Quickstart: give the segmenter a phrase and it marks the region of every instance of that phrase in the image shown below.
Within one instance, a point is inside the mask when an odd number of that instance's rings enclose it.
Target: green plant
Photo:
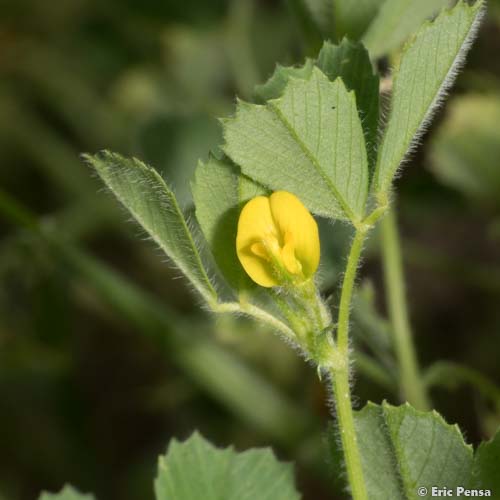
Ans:
[[[222,120],[224,131],[223,153],[199,164],[192,186],[198,224],[205,239],[188,223],[171,189],[157,172],[140,161],[107,152],[86,159],[121,202],[189,280],[210,311],[217,314],[242,314],[271,327],[318,367],[318,375],[331,386],[349,487],[354,499],[415,498],[423,488],[471,488],[494,489],[492,463],[498,453],[498,439],[481,446],[474,456],[456,427],[449,426],[437,414],[418,411],[409,406],[369,405],[354,413],[351,402],[351,355],[349,343],[350,318],[357,271],[364,245],[371,230],[381,221],[389,307],[404,398],[423,411],[430,405],[418,368],[407,316],[399,247],[393,213],[393,180],[449,88],[476,31],[482,10],[482,1],[470,6],[460,1],[452,10],[441,13],[434,22],[424,24],[403,50],[394,78],[390,113],[379,142],[377,128],[379,120],[379,81],[364,45],[344,40],[337,46],[326,42],[315,60],[309,60],[301,67],[278,67],[272,78],[255,92],[260,105],[240,101],[234,117]],[[292,192],[313,214],[350,225],[353,236],[343,278],[336,322],[320,292],[318,280],[308,272],[299,281],[292,276],[307,262],[299,260],[291,266],[283,265],[262,239],[254,255],[270,262],[271,287],[264,289],[255,286],[241,267],[235,246],[241,209],[250,201],[277,191]],[[363,38],[375,57],[388,50],[386,43],[399,43],[402,35],[397,33],[388,41],[379,33],[384,33],[392,2],[386,2],[380,12],[382,21],[374,23]],[[157,488],[157,497],[191,498],[187,492],[175,492],[176,475],[164,480],[165,489]],[[235,456],[228,452],[225,467],[238,467]],[[228,487],[218,498],[241,498]],[[280,240],[282,254],[288,242],[285,231]],[[265,498],[265,492],[255,492],[253,498]],[[179,478],[189,467],[179,465]],[[228,468],[214,477],[228,477]],[[426,6],[419,14],[425,18],[429,13]],[[219,488],[217,478],[207,482]],[[338,34],[346,30],[337,22]],[[205,446],[202,456],[213,452]]]

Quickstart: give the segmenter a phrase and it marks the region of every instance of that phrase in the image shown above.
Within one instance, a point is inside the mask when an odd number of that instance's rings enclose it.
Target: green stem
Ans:
[[[300,298],[298,303],[307,304],[307,314],[310,318],[310,322],[315,325],[316,334],[321,331],[331,323],[331,318],[322,301],[319,295],[313,279],[312,278],[305,282],[300,289]]]
[[[363,244],[367,231],[366,229],[358,229],[352,243],[342,286],[339,310],[338,322],[337,345],[342,354],[347,354],[348,348],[348,335],[349,329],[350,307],[356,274],[357,269]]]
[[[343,281],[340,303],[337,336],[337,346],[338,358],[343,362],[334,364],[330,371],[332,379],[333,391],[346,467],[353,500],[364,500],[368,498],[364,480],[361,459],[358,446],[351,401],[349,378],[349,360],[348,341],[350,310],[354,283],[364,240],[368,229],[368,225],[366,229],[361,229],[357,231],[352,244]]]
[[[361,460],[361,456],[359,451],[353,413],[351,405],[351,401],[348,364],[346,364],[344,369],[332,368],[331,373],[333,389],[333,393],[345,462],[351,493],[353,500],[367,500],[368,498],[363,472]]]
[[[270,293],[275,303],[294,331],[302,342],[306,337],[308,326],[307,318],[295,307],[291,307],[287,300],[282,297],[279,292],[272,289],[271,288]]]
[[[419,373],[417,358],[412,336],[405,293],[401,247],[397,227],[395,214],[390,210],[382,222],[382,251],[387,303],[388,305],[395,347],[398,359],[401,381],[401,388],[404,396],[416,409],[426,410],[430,408],[426,391]]]
[[[245,315],[263,323],[268,325],[286,338],[294,344],[297,342],[295,334],[288,326],[271,314],[255,305],[245,302],[238,303],[234,302],[229,302],[225,303],[219,303],[211,305],[212,312],[220,314],[227,313],[240,314]]]

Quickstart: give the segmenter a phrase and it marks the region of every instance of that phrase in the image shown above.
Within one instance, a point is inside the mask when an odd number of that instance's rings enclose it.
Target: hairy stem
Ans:
[[[215,305],[209,305],[212,311],[212,312],[220,314],[229,313],[245,315],[267,325],[282,335],[295,345],[297,340],[295,334],[288,326],[268,312],[254,305],[247,302],[235,303],[237,302],[228,302],[226,303],[219,303]]]
[[[343,354],[348,352],[348,338],[349,328],[350,308],[355,279],[358,265],[364,240],[366,236],[367,229],[357,231],[352,243],[344,276],[340,301],[338,321],[337,344],[339,351]]]
[[[355,500],[367,500],[368,498],[362,467],[361,456],[359,451],[353,413],[351,405],[351,399],[349,381],[349,372],[348,363],[343,370],[333,368],[331,371],[332,384],[340,436],[343,450],[348,479],[350,486],[352,498]]]
[[[429,405],[427,394],[419,372],[417,358],[412,336],[405,293],[401,247],[397,227],[395,213],[391,210],[382,222],[382,251],[385,280],[386,297],[392,329],[395,347],[398,359],[403,396],[416,408],[422,410],[429,410]]]
[[[349,358],[348,341],[350,310],[355,278],[363,244],[368,229],[368,225],[366,229],[358,230],[353,240],[344,277],[341,294],[338,323],[337,342],[338,358],[342,362],[334,364],[330,371],[333,389],[333,393],[348,477],[351,489],[353,500],[364,500],[368,498],[364,480],[360,454],[358,446],[351,401],[349,378]]]

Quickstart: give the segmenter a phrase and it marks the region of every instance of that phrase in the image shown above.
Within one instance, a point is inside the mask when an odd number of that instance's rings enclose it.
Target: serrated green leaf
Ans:
[[[365,143],[353,93],[348,93],[341,79],[331,82],[318,68],[314,68],[309,79],[290,79],[283,96],[262,106],[240,102],[235,117],[224,121],[225,153],[241,167],[243,173],[256,181],[273,190],[287,190],[297,195],[312,212],[332,218],[346,219],[356,223],[360,221],[364,214],[367,193],[368,173]]]
[[[375,19],[378,12],[382,5],[387,0],[358,0],[354,2],[351,0],[333,0],[333,6],[335,34],[336,40],[340,40],[345,36],[352,40],[358,40],[367,29],[371,22]]]
[[[450,4],[449,0],[386,0],[380,7],[377,14],[364,35],[363,40],[373,58],[377,58],[389,53],[399,48],[407,38],[415,32],[425,20],[431,18],[443,8]]]
[[[490,441],[481,443],[476,451],[474,465],[474,479],[473,483],[475,488],[491,490],[492,494],[496,498],[500,489],[500,476],[499,472],[500,462],[500,430],[498,430],[494,437]]]
[[[298,500],[300,497],[294,486],[293,467],[289,464],[278,462],[270,449],[253,449],[238,454],[232,447],[221,449],[215,448],[198,433],[194,433],[187,441],[180,443],[174,439],[170,443],[166,456],[160,457],[158,473],[155,483],[156,500],[165,500]]]
[[[238,219],[242,204],[257,195],[264,194],[264,190],[258,185],[240,174],[238,167],[226,159],[217,159],[211,156],[207,163],[199,162],[192,185],[192,192],[195,203],[197,219],[213,254],[216,262],[224,276],[230,284],[238,289],[247,288],[251,283],[238,260],[235,245]]]
[[[368,52],[362,44],[343,39],[338,46],[325,41],[318,57],[317,66],[333,81],[340,76],[348,89],[354,91],[356,98],[356,102],[365,137],[366,147],[370,166],[375,162],[379,110],[379,77],[373,71]]]
[[[209,304],[217,299],[216,293],[207,275],[185,219],[179,207],[174,194],[155,170],[136,159],[128,159],[106,151],[94,156],[86,155],[85,159],[96,171],[110,189],[151,237],[188,278],[194,287]]]
[[[58,493],[54,493],[42,492],[40,496],[39,495],[39,500],[94,500],[94,496],[90,494],[82,494],[72,487],[67,485]]]
[[[315,63],[332,82],[341,77],[348,91],[354,91],[356,98],[356,103],[365,136],[370,166],[375,162],[379,108],[379,77],[373,71],[368,52],[361,43],[352,42],[344,38],[338,46],[325,41]],[[264,103],[269,100],[279,98],[283,93],[289,80],[293,78],[310,79],[315,62],[311,59],[307,59],[304,65],[299,67],[285,67],[278,65],[274,73],[266,83],[257,87],[255,93],[259,100]]]
[[[393,95],[389,120],[379,151],[375,176],[375,189],[379,192],[387,191],[398,168],[417,138],[431,118],[432,114],[446,90],[451,84],[459,66],[464,57],[476,30],[482,9],[482,2],[478,1],[473,7],[461,2],[449,11],[445,11],[432,23],[425,23],[412,42],[408,44],[402,55],[399,67],[395,74]]]
[[[446,118],[432,139],[430,152],[432,167],[437,177],[444,183],[458,189],[470,197],[495,204],[500,206],[500,169],[498,163],[500,155],[500,130],[498,126],[500,122],[500,95],[489,95],[478,94],[457,97],[448,105]]]
[[[472,448],[465,443],[458,427],[447,424],[437,412],[420,412],[407,405],[395,407],[385,402],[381,405],[369,404],[354,415],[364,475],[370,500],[402,500],[419,498],[417,488],[424,487],[431,491],[432,486],[453,489],[458,486],[470,486],[473,457]]]
[[[306,59],[305,65],[294,67],[285,67],[278,64],[273,74],[266,83],[256,86],[255,91],[255,95],[258,100],[263,103],[269,100],[279,98],[283,93],[290,78],[292,77],[306,79],[310,78],[314,64],[314,59]]]

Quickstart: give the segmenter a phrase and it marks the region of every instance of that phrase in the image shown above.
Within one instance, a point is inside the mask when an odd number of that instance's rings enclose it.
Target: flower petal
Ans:
[[[304,275],[307,278],[313,275],[316,271],[318,267],[320,258],[320,247],[318,229],[316,222],[308,210],[296,196],[288,192],[282,191],[277,191],[270,196],[269,200],[272,216],[280,234],[285,235],[288,231],[293,235],[293,239],[295,250],[295,256],[301,264]]]
[[[238,257],[243,267],[252,280],[264,287],[270,287],[279,285],[273,275],[271,265],[268,260],[258,255],[252,250],[252,246],[257,243],[261,243],[263,238],[267,235],[272,235],[276,238],[279,236],[271,214],[269,198],[262,196],[257,196],[248,202],[242,210],[239,218],[236,242],[236,248]]]

